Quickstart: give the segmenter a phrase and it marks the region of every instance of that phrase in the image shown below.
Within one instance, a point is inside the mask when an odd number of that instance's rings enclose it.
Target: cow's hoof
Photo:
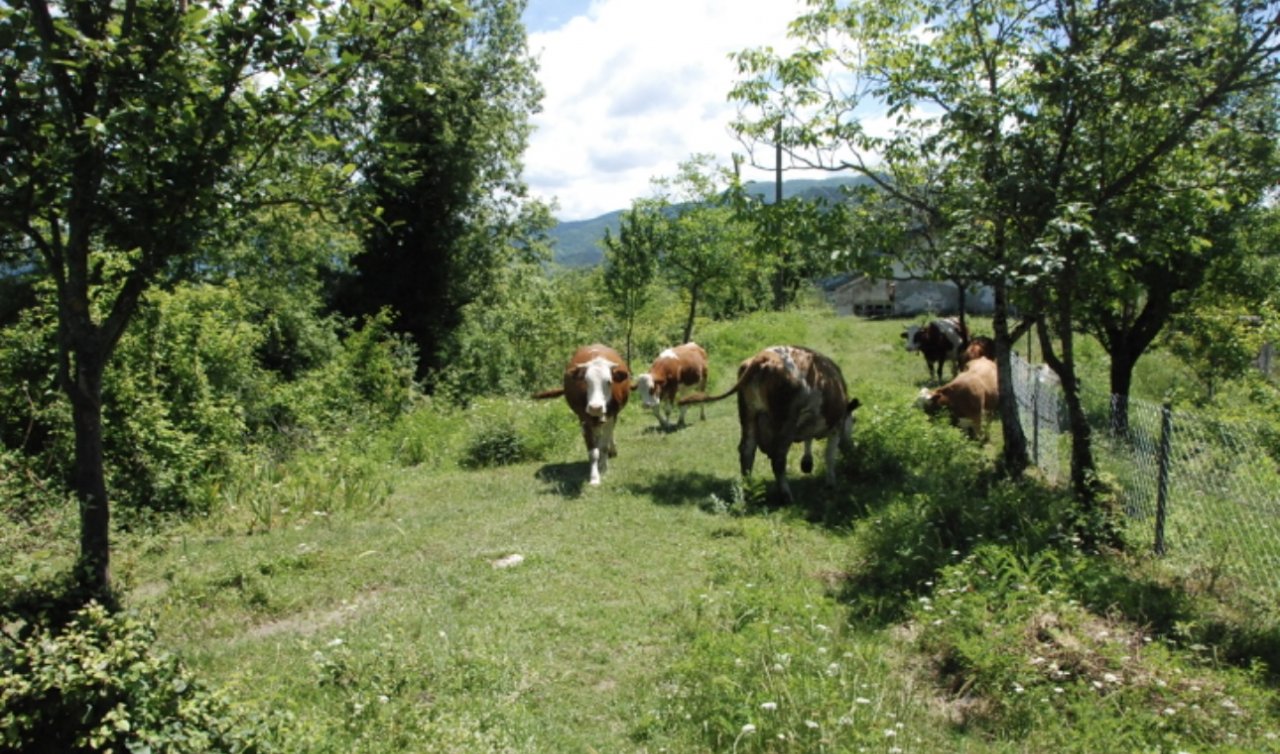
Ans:
[[[812,472],[813,468],[813,460],[811,456],[804,456],[801,460],[801,468],[802,472],[807,474]]]

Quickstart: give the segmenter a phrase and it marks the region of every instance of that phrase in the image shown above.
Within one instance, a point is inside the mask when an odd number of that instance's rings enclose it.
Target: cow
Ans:
[[[604,345],[596,344],[578,348],[567,364],[563,379],[563,387],[540,392],[534,395],[535,400],[564,396],[569,406],[578,418],[581,425],[590,463],[590,485],[600,485],[601,473],[607,470],[608,458],[615,457],[617,453],[614,435],[617,417],[628,401],[631,388],[631,375],[627,364],[615,350]]]
[[[991,338],[986,336],[974,336],[969,339],[960,356],[959,362],[962,369],[972,360],[985,357],[994,361],[996,357],[995,341]]]
[[[957,375],[959,368],[959,358],[968,338],[968,333],[962,322],[956,318],[936,319],[924,325],[913,325],[906,328],[901,334],[908,352],[921,352],[924,356],[930,380],[935,380],[942,383],[943,362],[951,361],[953,375]]]
[[[995,362],[985,357],[979,357],[970,361],[964,370],[948,383],[935,390],[921,388],[916,404],[932,416],[945,408],[950,411],[953,424],[967,431],[972,439],[985,439],[984,419],[992,416],[997,412],[999,403],[997,368]]]
[[[798,346],[774,346],[763,350],[740,364],[736,384],[718,396],[694,395],[681,400],[682,404],[714,402],[737,393],[741,434],[739,457],[742,476],[750,476],[758,447],[769,458],[781,497],[789,505],[793,498],[786,476],[788,451],[793,443],[804,442],[801,470],[807,474],[813,469],[812,441],[825,438],[826,481],[835,484],[835,455],[839,441],[850,442],[854,411],[860,404],[857,399],[849,400],[842,371],[831,359],[811,349]]]
[[[691,342],[663,350],[652,364],[648,372],[638,376],[632,388],[639,396],[644,407],[652,409],[663,429],[670,429],[668,418],[677,407],[677,396],[682,390],[693,389],[702,392],[706,390],[708,374],[708,361],[706,351],[696,343]],[[680,405],[678,426],[684,426],[687,406]],[[705,420],[705,406],[699,406],[701,419]]]

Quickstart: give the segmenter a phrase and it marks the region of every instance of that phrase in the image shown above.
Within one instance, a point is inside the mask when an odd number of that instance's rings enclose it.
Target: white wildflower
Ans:
[[[749,723],[742,726],[741,733],[743,735],[754,733],[756,730],[756,726]]]
[[[769,701],[771,702],[765,702],[760,705],[760,709],[771,712],[776,710],[778,706],[776,702]]]

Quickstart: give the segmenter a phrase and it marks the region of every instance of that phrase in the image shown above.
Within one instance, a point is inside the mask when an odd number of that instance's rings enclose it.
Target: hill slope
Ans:
[[[569,267],[588,267],[598,265],[603,257],[600,244],[607,228],[616,235],[624,210],[620,209],[588,220],[559,222],[549,233],[555,242],[554,262]],[[830,203],[841,200],[841,187],[864,184],[866,179],[849,176],[840,176],[823,179],[796,179],[784,181],[783,190],[784,198],[798,197],[813,201],[824,199]],[[773,183],[749,182],[746,186],[748,192],[758,196],[767,204],[773,202],[775,191]]]
[[[757,460],[755,479],[739,483],[735,402],[708,405],[707,419],[668,433],[634,403],[623,415],[617,434],[619,451],[598,488],[587,487],[585,453],[564,402],[493,399],[461,411],[429,405],[381,438],[360,438],[362,450],[424,442],[429,462],[393,470],[394,494],[368,506],[300,496],[249,537],[243,510],[162,534],[140,533],[121,542],[117,562],[131,588],[126,603],[159,620],[161,641],[248,708],[274,712],[282,750],[317,752],[699,752],[1012,751],[1275,750],[1273,732],[1280,730],[1276,693],[1254,676],[1211,664],[1211,655],[1157,640],[1121,615],[1124,606],[1156,597],[1134,562],[1112,573],[1106,559],[1081,556],[1065,541],[1063,498],[1036,486],[1000,484],[984,473],[994,449],[970,443],[944,422],[930,423],[909,404],[924,370],[899,344],[899,322],[870,322],[804,310],[706,326],[697,337],[710,351],[714,392],[732,384],[736,363],[766,343],[804,343],[826,352],[843,366],[858,408],[854,450],[841,465],[838,490],[798,473],[798,447],[789,462],[798,506],[770,505],[767,461]],[[461,463],[471,447],[531,430],[559,436],[546,459],[471,470]],[[326,491],[352,488],[336,456],[317,459]],[[1099,615],[1081,607],[1097,599]]]

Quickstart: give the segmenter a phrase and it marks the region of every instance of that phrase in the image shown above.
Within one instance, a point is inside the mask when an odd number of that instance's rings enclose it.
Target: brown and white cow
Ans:
[[[932,391],[923,387],[917,397],[917,404],[932,416],[945,408],[950,411],[953,424],[968,431],[970,438],[985,439],[984,420],[997,412],[999,403],[997,368],[995,362],[985,357],[979,357],[970,361],[964,370],[950,382]]]
[[[613,436],[618,415],[627,403],[631,388],[631,375],[626,363],[614,349],[598,344],[578,348],[566,366],[562,387],[541,392],[534,395],[535,400],[563,396],[580,421],[590,463],[590,485],[599,485],[602,471],[607,471],[608,458],[616,456],[617,451]]]
[[[933,320],[924,325],[913,325],[906,328],[901,334],[908,352],[921,352],[924,356],[930,379],[935,379],[935,371],[937,383],[942,381],[943,363],[951,361],[953,377],[959,371],[959,358],[968,339],[967,330],[957,317]]]
[[[711,397],[700,395],[682,399],[682,404],[718,401],[737,392],[741,433],[739,451],[741,472],[745,477],[751,474],[757,447],[769,458],[780,493],[786,503],[793,502],[786,476],[788,451],[793,443],[804,442],[801,470],[809,474],[813,468],[812,441],[825,438],[826,479],[829,484],[835,483],[835,454],[840,441],[849,442],[853,422],[852,413],[860,405],[858,399],[848,399],[847,386],[840,369],[831,359],[811,349],[797,346],[774,346],[761,351],[740,364],[736,384],[724,394]]]
[[[640,397],[643,406],[652,409],[663,429],[671,427],[668,418],[677,406],[677,396],[682,390],[693,389],[705,392],[708,375],[708,361],[706,351],[696,343],[691,342],[661,351],[647,372],[638,376],[633,387]],[[678,426],[684,426],[687,407],[680,404]],[[701,419],[705,420],[705,406],[699,406]]]

